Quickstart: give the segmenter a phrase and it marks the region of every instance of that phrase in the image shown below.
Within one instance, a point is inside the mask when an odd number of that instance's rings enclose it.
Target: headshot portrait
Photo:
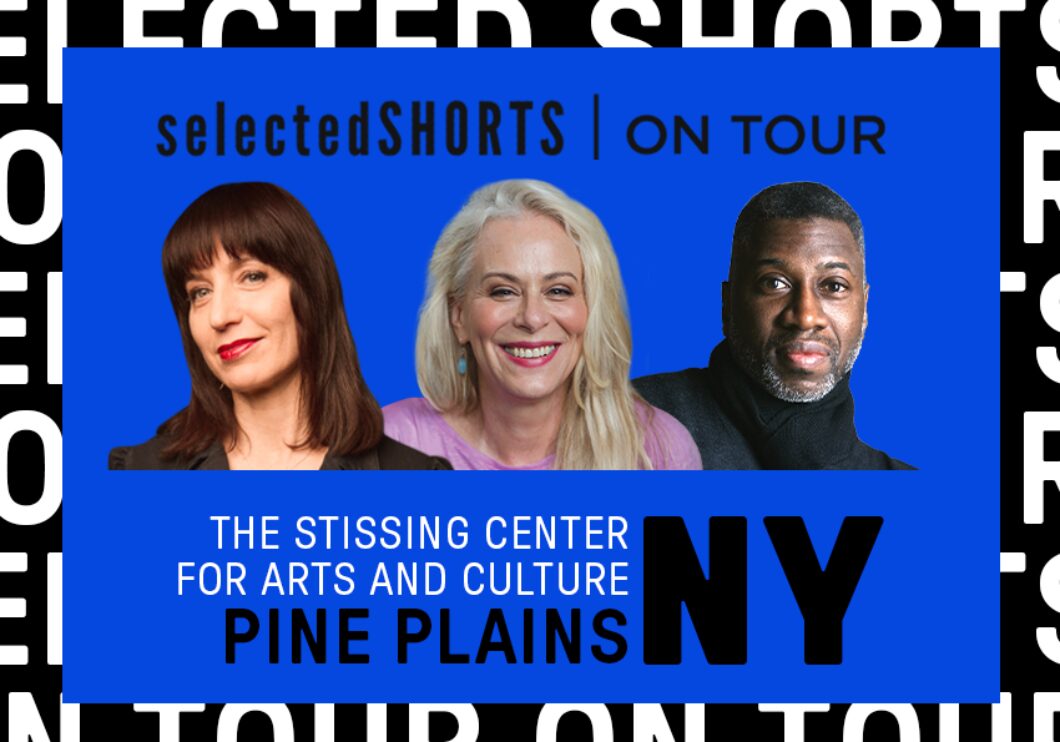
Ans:
[[[191,383],[191,396],[187,406],[161,424],[155,437],[140,445],[112,449],[109,459],[110,469],[449,469],[447,461],[421,453],[384,436],[381,409],[364,382],[346,315],[338,273],[330,250],[314,220],[302,204],[284,189],[270,183],[248,182],[216,186],[193,201],[172,226],[161,250],[165,283],[181,335]]]
[[[739,213],[733,234],[728,279],[721,284],[721,315],[724,340],[711,351],[707,367],[641,377],[633,383],[646,400],[678,418],[696,440],[705,469],[906,469],[913,468],[862,442],[856,433],[850,379],[868,328],[869,283],[866,270],[866,241],[861,219],[847,201],[827,186],[813,182],[792,182],[770,186],[753,197]]]
[[[632,344],[625,293],[612,244],[601,222],[590,210],[548,183],[531,180],[506,180],[479,188],[441,233],[430,261],[427,292],[420,313],[416,342],[416,372],[423,398],[409,398],[384,407],[385,433],[401,442],[450,461],[456,469],[701,469],[700,455],[689,433],[671,414],[649,406],[629,384]]]

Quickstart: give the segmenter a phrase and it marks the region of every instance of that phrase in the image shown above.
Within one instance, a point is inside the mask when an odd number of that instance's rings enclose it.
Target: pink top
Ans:
[[[553,468],[555,456],[551,455],[533,464],[515,467],[502,464],[472,446],[460,436],[426,398],[409,398],[383,407],[386,435],[398,441],[428,454],[443,457],[451,463],[454,469],[493,470],[540,470]],[[702,469],[701,459],[697,446],[684,426],[666,412],[642,403],[637,403],[637,414],[646,429],[645,440],[646,452],[655,469]]]

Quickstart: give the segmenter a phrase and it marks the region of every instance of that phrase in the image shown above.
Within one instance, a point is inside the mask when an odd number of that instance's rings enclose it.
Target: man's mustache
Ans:
[[[838,357],[840,349],[838,341],[834,337],[821,333],[781,333],[783,334],[771,336],[766,349],[771,351],[801,344],[811,344],[827,347],[831,356]]]

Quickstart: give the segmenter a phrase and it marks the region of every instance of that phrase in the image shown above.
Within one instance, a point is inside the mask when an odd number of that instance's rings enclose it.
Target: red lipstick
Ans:
[[[217,351],[220,357],[224,361],[231,361],[237,359],[243,355],[261,339],[259,338],[243,338],[235,341],[231,343],[220,346]]]

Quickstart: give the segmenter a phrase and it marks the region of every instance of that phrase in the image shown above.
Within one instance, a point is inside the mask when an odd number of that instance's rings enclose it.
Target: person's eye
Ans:
[[[760,281],[760,285],[763,290],[767,292],[775,292],[782,291],[789,288],[789,283],[783,278],[779,276],[764,276]]]
[[[512,288],[501,286],[490,289],[489,296],[493,298],[504,299],[515,296],[516,292]]]
[[[262,283],[266,280],[267,274],[263,271],[257,270],[253,270],[245,273],[242,278],[245,283],[252,284],[258,284]]]
[[[210,290],[205,287],[193,287],[188,290],[188,299],[193,304],[198,304],[208,296]]]
[[[840,294],[849,291],[849,287],[846,282],[836,279],[828,279],[822,283],[822,287],[826,292],[834,294]]]
[[[552,297],[565,298],[574,296],[574,290],[566,286],[554,286],[547,291],[547,294]]]

